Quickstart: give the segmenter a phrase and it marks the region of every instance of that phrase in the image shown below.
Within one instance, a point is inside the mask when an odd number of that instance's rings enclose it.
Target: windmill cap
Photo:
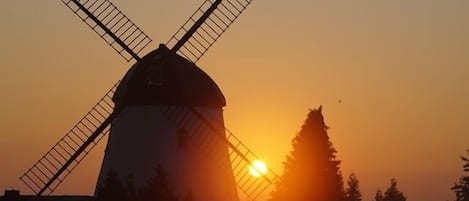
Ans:
[[[176,54],[168,57],[170,50],[164,45],[160,45],[160,47],[146,55],[138,62],[131,67],[123,78],[114,95],[113,100],[117,106],[122,104],[129,105],[169,105],[194,106],[216,108],[220,108],[226,105],[225,99],[221,91],[214,81],[203,71],[193,63],[183,57]]]

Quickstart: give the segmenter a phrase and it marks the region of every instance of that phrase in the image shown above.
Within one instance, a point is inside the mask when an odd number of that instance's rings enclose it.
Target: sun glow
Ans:
[[[267,168],[266,164],[262,161],[260,160],[257,160],[253,161],[251,166],[249,168],[249,173],[254,177],[260,177],[261,175],[265,175],[267,172]]]

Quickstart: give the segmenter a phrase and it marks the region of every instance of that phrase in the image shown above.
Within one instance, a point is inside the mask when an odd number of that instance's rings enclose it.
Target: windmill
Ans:
[[[145,167],[159,165],[170,167],[170,173],[181,174],[175,183],[186,190],[193,188],[205,192],[209,189],[198,188],[192,176],[202,174],[209,188],[221,185],[227,186],[224,191],[199,195],[204,200],[238,200],[236,190],[241,191],[248,200],[254,200],[273,184],[277,177],[271,170],[257,178],[250,176],[248,170],[254,160],[259,159],[243,143],[224,127],[222,109],[225,104],[223,95],[214,82],[201,70],[195,64],[242,13],[253,0],[205,0],[202,4],[176,32],[166,44],[142,57],[140,52],[153,41],[109,0],[61,0],[68,8],[82,20],[122,57],[128,62],[135,61],[123,79],[119,81],[99,100],[97,104],[44,155],[28,170],[20,178],[36,195],[51,194],[67,177],[106,134],[110,134],[97,186],[99,186],[110,171],[116,171],[134,176],[138,183],[143,183],[150,176]],[[227,192],[233,192],[227,197],[219,197]],[[212,163],[203,163],[208,157]],[[185,149],[181,154],[174,150]],[[123,149],[132,150],[122,154]],[[192,165],[196,165],[190,173]]]

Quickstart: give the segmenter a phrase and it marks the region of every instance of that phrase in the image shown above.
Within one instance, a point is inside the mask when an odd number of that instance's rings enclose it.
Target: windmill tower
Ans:
[[[137,188],[144,188],[154,175],[157,167],[163,167],[168,174],[170,181],[174,183],[178,196],[191,192],[196,200],[231,201],[239,201],[237,190],[248,200],[254,200],[272,185],[277,176],[270,170],[259,178],[254,178],[248,174],[248,169],[254,160],[259,159],[249,149],[224,127],[222,110],[225,105],[225,100],[218,86],[195,64],[229,27],[253,0],[205,0],[202,4],[166,44],[142,57],[138,55],[152,40],[112,3],[108,0],[61,0],[71,10],[127,61],[136,61],[121,81],[117,82],[82,119],[20,178],[37,195],[53,192],[75,168],[99,141],[102,137],[110,132],[106,151],[97,184],[97,189],[105,185],[106,178],[113,173],[121,180],[130,177]]]
[[[145,56],[129,70],[118,87],[114,97],[117,108],[125,107],[111,124],[109,138],[98,182],[97,189],[102,188],[108,176],[117,173],[123,184],[129,176],[133,179],[136,189],[144,189],[155,175],[156,168],[159,164],[167,173],[171,182],[180,196],[190,192],[195,200],[214,200],[237,201],[238,197],[234,178],[230,162],[227,145],[214,135],[224,134],[222,109],[225,105],[225,99],[215,83],[202,71],[196,66],[182,57],[176,55],[165,61],[164,65],[158,65],[171,51],[162,45],[158,49]],[[190,116],[192,112],[190,108],[207,118],[210,123],[220,128],[218,133],[214,133],[207,129],[200,128],[202,122]],[[159,67],[162,75],[145,79],[146,73]],[[188,118],[182,123],[174,123],[176,119]],[[214,142],[205,144],[200,140],[209,140]],[[206,155],[218,155],[215,159]],[[214,162],[221,165],[214,166]]]

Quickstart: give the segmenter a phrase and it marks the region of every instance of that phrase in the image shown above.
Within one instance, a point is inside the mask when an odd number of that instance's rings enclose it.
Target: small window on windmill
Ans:
[[[188,147],[187,139],[188,137],[186,130],[183,128],[179,128],[177,132],[177,142],[178,148],[179,148],[184,151],[187,151]]]

